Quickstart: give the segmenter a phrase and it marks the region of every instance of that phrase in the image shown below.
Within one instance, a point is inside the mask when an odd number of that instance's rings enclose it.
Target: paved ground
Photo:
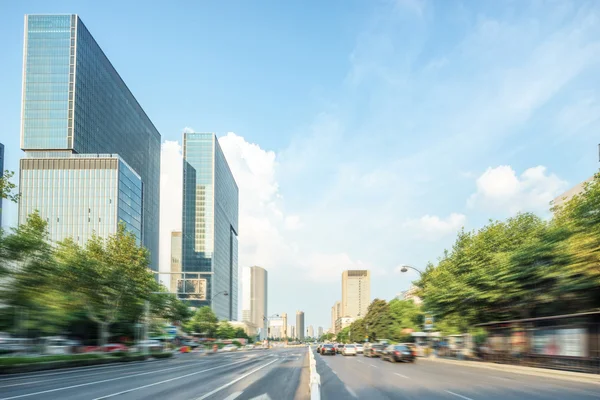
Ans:
[[[194,354],[182,354],[172,359],[125,364],[53,371],[2,377],[0,379],[0,400],[17,399],[31,400],[44,399],[128,399],[211,400],[215,399],[240,400],[258,399],[263,400],[294,399],[300,380],[301,368],[307,354],[306,348],[262,350],[205,356]]]
[[[321,378],[321,399],[326,400],[364,399],[373,400],[403,399],[426,400],[432,399],[461,400],[510,400],[529,399],[538,400],[600,399],[600,385],[518,374],[510,372],[451,365],[426,360],[418,359],[415,364],[393,363],[375,358],[367,358],[360,355],[354,357],[334,356],[321,356],[316,354],[317,370]]]

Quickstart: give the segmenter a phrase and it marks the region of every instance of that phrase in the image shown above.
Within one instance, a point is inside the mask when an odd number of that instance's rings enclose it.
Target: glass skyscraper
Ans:
[[[186,274],[186,279],[180,283],[186,288],[178,291],[181,299],[190,301],[191,305],[197,307],[210,305],[220,319],[237,320],[238,288],[238,188],[215,134],[209,133],[184,133],[183,142],[183,175],[182,269]],[[194,276],[196,272],[213,273]]]
[[[123,162],[141,179],[142,200],[140,209],[132,213],[141,214],[142,222],[139,231],[141,243],[151,252],[151,268],[158,270],[159,232],[160,145],[161,136],[106,56],[77,15],[26,15],[25,22],[22,120],[21,135],[21,147],[29,158],[50,160],[75,154],[118,154]],[[53,201],[57,197],[73,193],[54,191],[50,187],[43,197],[34,199],[42,204]],[[39,206],[51,214],[43,216],[53,224],[59,224],[53,214],[53,209]],[[60,227],[55,230],[68,232],[69,227]],[[32,173],[28,179],[39,179],[38,175]],[[20,210],[19,217],[27,216]],[[88,175],[84,174],[79,178],[87,179]],[[125,221],[129,227],[134,226]]]

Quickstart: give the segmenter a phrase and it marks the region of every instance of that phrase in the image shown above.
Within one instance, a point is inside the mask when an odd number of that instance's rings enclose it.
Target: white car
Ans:
[[[224,352],[230,352],[237,351],[238,349],[238,347],[236,345],[231,344],[224,346],[221,350]]]
[[[356,346],[352,344],[347,344],[349,345],[345,345],[342,350],[342,355],[346,356],[349,355],[356,356],[357,353]]]
[[[363,354],[364,350],[363,345],[361,344],[357,344],[355,345],[356,349],[356,353],[359,354]]]

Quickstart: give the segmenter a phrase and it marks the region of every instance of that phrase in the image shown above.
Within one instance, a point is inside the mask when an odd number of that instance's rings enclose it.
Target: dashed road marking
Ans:
[[[474,400],[470,398],[453,392],[451,391],[445,390],[445,392],[446,392],[453,395],[463,399],[466,400]]]
[[[231,395],[224,399],[225,400],[233,400],[240,396],[243,392],[244,391],[239,391],[237,392],[231,394]]]
[[[395,374],[395,375],[400,376],[400,377],[408,379],[408,377],[402,374],[396,373]]]
[[[346,384],[345,387],[346,389],[353,397],[358,398],[357,394],[349,387]]]

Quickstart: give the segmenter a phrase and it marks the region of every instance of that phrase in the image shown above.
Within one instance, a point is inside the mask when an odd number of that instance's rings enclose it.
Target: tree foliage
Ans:
[[[522,213],[503,221],[493,221],[479,230],[471,232],[460,231],[451,250],[445,252],[436,265],[430,265],[417,283],[426,308],[434,314],[437,320],[437,327],[448,333],[465,330],[473,324],[497,320],[525,318],[588,310],[600,307],[600,175],[596,175],[583,192],[559,207],[554,207],[554,217],[547,221],[529,213]]]
[[[20,197],[18,193],[15,192],[17,188],[16,184],[12,183],[11,180],[14,176],[14,172],[6,170],[2,176],[0,176],[0,199],[6,199],[16,203]]]
[[[187,331],[191,333],[199,334],[205,337],[215,337],[217,332],[218,325],[218,319],[216,315],[213,311],[210,306],[205,306],[198,309],[192,317],[184,326]]]

